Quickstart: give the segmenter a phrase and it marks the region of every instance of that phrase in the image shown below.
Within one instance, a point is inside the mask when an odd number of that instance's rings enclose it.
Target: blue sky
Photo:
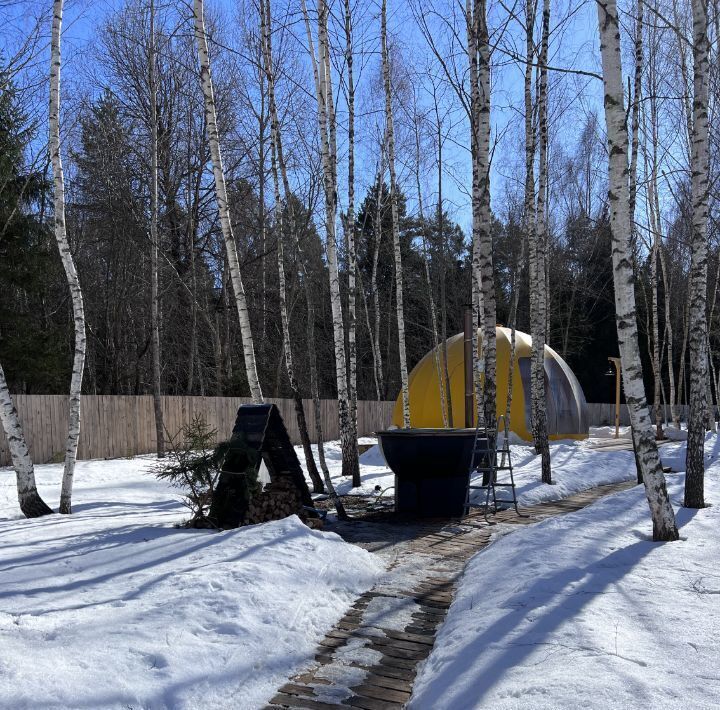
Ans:
[[[492,178],[494,207],[499,213],[508,191],[514,191],[522,174],[522,68],[508,56],[507,50],[524,53],[524,38],[518,23],[507,20],[507,7],[492,6],[490,22],[495,29],[507,22],[501,47],[495,52],[494,62],[492,119],[495,147]],[[553,66],[598,71],[596,2],[590,0],[579,4],[567,0],[567,6],[553,1],[551,60]],[[440,38],[447,33],[446,19],[461,6],[438,0],[413,4],[389,0],[389,30],[408,75],[434,65],[436,73],[442,74],[433,58],[413,16],[413,8],[424,13],[432,30]],[[551,73],[551,139],[558,145],[571,146],[586,114],[600,110],[600,82],[594,79],[562,73]],[[468,144],[469,132],[463,111],[456,102],[449,112],[449,122],[455,125],[444,145],[446,168],[443,187],[447,208],[467,233],[471,223],[469,201],[470,178]],[[120,2],[116,0],[71,0],[66,4],[64,42],[64,80],[69,84],[78,79],[92,47],[96,29]],[[363,43],[369,54],[359,79],[358,94],[368,96],[373,82],[377,81],[379,14],[379,3],[361,1],[356,4],[358,44]],[[360,199],[373,178],[377,159],[377,147],[370,138],[371,132],[362,122],[376,120],[367,112],[368,100],[358,102],[358,191]],[[22,2],[1,9],[7,55],[32,26],[39,9],[46,10],[50,3]],[[433,164],[434,147],[428,144],[424,184],[426,202],[433,204],[436,193],[436,174]],[[220,12],[226,23],[232,23],[237,13],[237,3],[232,0],[206,0],[207,12]],[[414,177],[400,165],[398,169],[410,197],[409,208],[415,209]],[[413,78],[420,87],[421,102],[429,102],[427,82]],[[44,53],[39,56],[36,72],[42,80]],[[41,100],[37,100],[37,111],[45,110]],[[452,90],[445,86],[445,96],[452,96]],[[42,85],[34,95],[42,96]],[[274,8],[284,7],[276,1]]]

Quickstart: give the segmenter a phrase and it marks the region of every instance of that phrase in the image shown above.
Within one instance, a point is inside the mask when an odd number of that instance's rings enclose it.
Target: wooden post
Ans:
[[[616,377],[616,387],[615,410],[615,438],[619,439],[620,411],[620,402],[621,380],[621,362],[619,357],[608,357],[608,360],[614,365]]]

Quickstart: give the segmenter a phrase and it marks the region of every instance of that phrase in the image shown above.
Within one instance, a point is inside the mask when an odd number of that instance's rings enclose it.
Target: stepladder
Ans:
[[[472,451],[465,505],[466,516],[472,507],[483,507],[485,520],[493,525],[488,516],[491,511],[493,515],[506,506],[512,506],[519,517],[527,517],[519,512],[513,471],[508,424],[505,415],[499,415],[495,427],[490,427],[484,422],[479,422],[476,429]],[[484,491],[484,502],[474,500],[473,491]],[[499,446],[499,433],[503,435]],[[483,497],[481,492],[479,497],[481,501]]]

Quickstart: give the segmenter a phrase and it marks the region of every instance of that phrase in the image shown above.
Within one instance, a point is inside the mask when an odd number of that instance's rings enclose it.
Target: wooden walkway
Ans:
[[[431,652],[437,631],[444,619],[452,600],[456,584],[468,559],[488,544],[491,536],[508,532],[515,526],[534,523],[546,518],[579,510],[604,496],[630,488],[634,483],[621,483],[602,486],[556,501],[541,504],[521,510],[528,517],[517,517],[513,511],[503,511],[494,516],[492,526],[486,522],[481,512],[474,512],[463,520],[443,521],[404,522],[392,514],[369,514],[360,521],[333,524],[327,528],[349,541],[384,557],[388,563],[388,571],[373,588],[359,598],[319,644],[315,667],[296,676],[280,688],[266,709],[299,708],[334,710],[338,708],[363,708],[367,710],[399,710],[408,702],[419,665]]]

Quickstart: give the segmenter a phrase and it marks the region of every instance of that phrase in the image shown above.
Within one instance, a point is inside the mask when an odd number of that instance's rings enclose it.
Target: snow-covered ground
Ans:
[[[670,474],[668,485],[681,530],[680,542],[660,544],[649,541],[650,519],[642,487],[637,487],[604,499],[579,512],[551,519],[500,538],[470,561],[432,653],[423,666],[415,684],[411,707],[462,710],[469,708],[720,708],[720,571],[720,469],[718,436],[707,436],[706,498],[716,506],[697,511],[681,508],[683,474]],[[673,445],[674,460],[683,461],[685,444]]]
[[[663,432],[666,439],[677,441],[687,440],[687,428],[685,423],[681,423],[679,430],[671,424],[663,427]],[[598,426],[590,427],[589,433],[591,438],[596,439],[609,439],[615,437],[615,426]],[[630,439],[630,426],[619,426],[618,433],[620,438],[626,439]]]
[[[129,459],[77,463],[73,515],[24,520],[18,511],[13,471],[0,470],[0,707],[15,710],[23,708],[252,708],[262,706],[291,675],[311,662],[318,641],[360,593],[370,587],[385,568],[377,557],[330,534],[310,530],[296,518],[221,533],[173,528],[187,515],[175,492],[148,473],[152,457]],[[44,465],[36,468],[40,492],[51,506],[57,507],[62,466]]]

